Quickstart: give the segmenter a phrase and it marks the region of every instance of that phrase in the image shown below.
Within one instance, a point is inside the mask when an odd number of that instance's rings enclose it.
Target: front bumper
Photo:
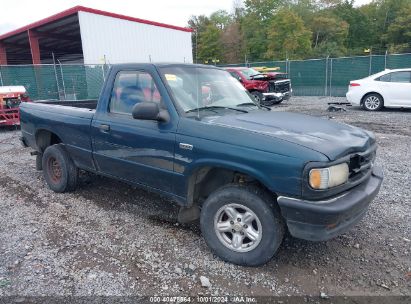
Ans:
[[[374,167],[373,171],[369,179],[363,183],[336,197],[323,201],[310,201],[291,198],[282,196],[278,197],[278,202],[283,216],[286,220],[290,234],[294,237],[312,241],[322,241],[330,239],[347,231],[364,217],[369,205],[378,193],[383,179],[383,170],[379,167]]]
[[[268,100],[266,101],[270,100],[279,101],[283,99],[283,95],[285,94],[281,93],[263,93],[263,100]]]
[[[291,92],[278,93],[276,92],[271,92],[267,93],[263,93],[263,100],[270,101],[277,101],[288,100],[291,96]]]

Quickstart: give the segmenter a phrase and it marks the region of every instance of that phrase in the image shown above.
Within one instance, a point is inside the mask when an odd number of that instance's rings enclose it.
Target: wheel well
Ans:
[[[363,105],[364,101],[367,96],[371,94],[375,94],[380,96],[384,104],[384,99],[382,95],[380,93],[374,92],[369,92],[367,93],[362,97],[361,101],[361,105]]]
[[[201,206],[210,194],[221,187],[231,183],[244,184],[254,184],[268,191],[267,187],[255,178],[247,174],[233,170],[216,167],[210,167],[206,166],[199,169],[194,172],[189,179],[187,201],[188,206],[197,205]]]
[[[36,134],[36,144],[38,149],[40,153],[43,153],[47,147],[56,144],[60,143],[63,141],[56,134],[50,131],[46,130],[39,130]]]

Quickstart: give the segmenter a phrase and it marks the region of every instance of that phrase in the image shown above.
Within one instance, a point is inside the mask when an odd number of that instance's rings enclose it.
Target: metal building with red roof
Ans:
[[[191,29],[165,24],[80,6],[77,6],[33,23],[0,36],[0,65],[15,64],[37,64],[52,63],[56,60],[63,62],[91,64],[159,61],[176,62],[192,62]]]

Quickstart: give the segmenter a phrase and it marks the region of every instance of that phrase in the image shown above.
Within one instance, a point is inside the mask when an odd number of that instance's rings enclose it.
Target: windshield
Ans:
[[[190,67],[185,66],[181,67],[172,66],[160,68],[160,72],[163,76],[171,89],[174,99],[180,109],[187,113],[202,109],[214,109],[219,108],[236,110],[240,112],[237,108],[246,105],[256,106],[253,99],[239,81],[234,78],[226,71],[212,68]]]
[[[241,72],[245,77],[249,80],[253,78],[252,76],[261,75],[261,73],[251,68],[246,68],[248,69],[242,69]]]

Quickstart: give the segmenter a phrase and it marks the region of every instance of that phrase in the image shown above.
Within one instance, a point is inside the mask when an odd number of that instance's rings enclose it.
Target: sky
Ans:
[[[79,5],[144,19],[180,26],[186,26],[190,16],[203,14],[208,15],[217,10],[222,9],[231,12],[233,0],[128,0],[59,0],[9,0],[2,3],[2,12],[0,20],[0,34],[10,31],[47,17],[77,5]],[[356,6],[370,2],[371,0],[356,0]]]

